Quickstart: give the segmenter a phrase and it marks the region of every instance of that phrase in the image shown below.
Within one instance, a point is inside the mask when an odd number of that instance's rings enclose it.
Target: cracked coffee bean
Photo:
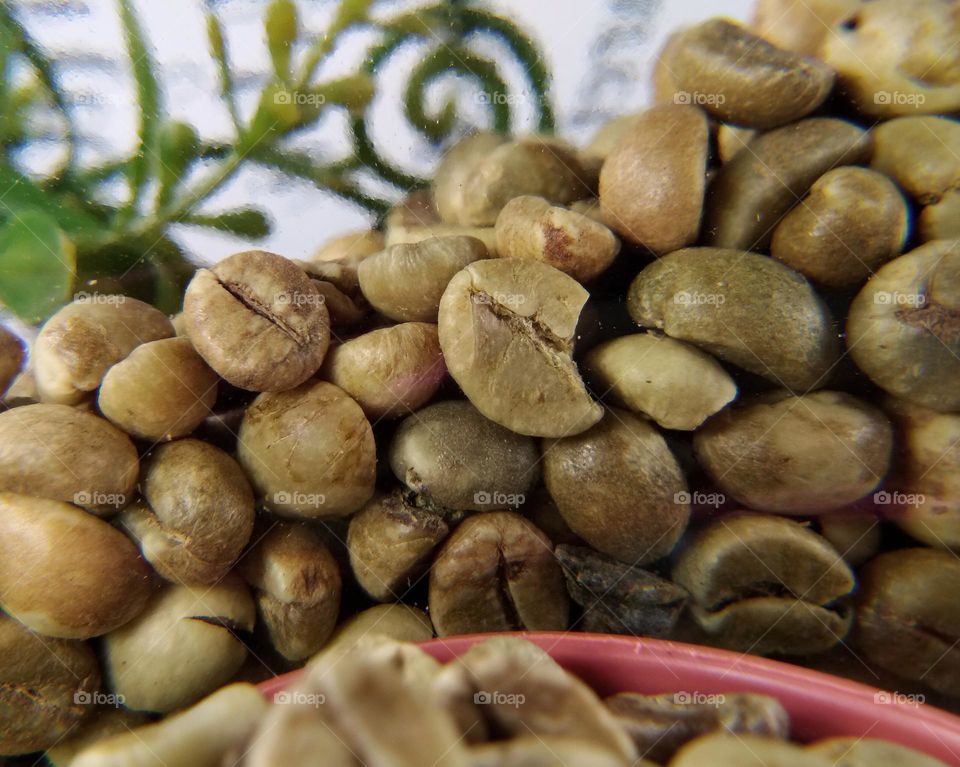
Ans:
[[[438,553],[431,568],[429,591],[430,614],[439,637],[477,632],[527,630],[565,630],[568,624],[569,602],[560,567],[554,557],[551,541],[528,520],[514,513],[502,511],[473,516],[460,524]]]
[[[583,608],[583,615],[575,627],[586,632],[624,634],[636,636],[667,637],[674,628],[687,599],[687,592],[675,584],[640,568],[630,566],[585,547],[579,546],[559,545],[554,552],[563,570],[568,591],[572,600]]]
[[[307,274],[291,260],[263,251],[246,251],[229,257],[209,269],[199,269],[188,286],[184,298],[184,317],[188,334],[197,351],[214,371],[234,386],[253,391],[284,391],[298,386],[315,373],[323,361],[329,342],[329,315],[321,293]]]
[[[544,263],[519,259],[499,259],[474,262],[458,273],[449,283],[441,300],[439,316],[439,338],[448,370],[475,407],[488,418],[521,435],[559,437],[584,431],[600,419],[604,411],[588,394],[572,357],[574,335],[580,314],[589,294],[575,280]]]

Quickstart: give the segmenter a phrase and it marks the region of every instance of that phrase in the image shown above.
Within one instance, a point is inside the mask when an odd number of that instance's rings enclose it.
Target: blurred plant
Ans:
[[[69,104],[58,82],[57,66],[30,37],[6,3],[0,3],[0,304],[27,322],[39,322],[70,298],[77,285],[103,292],[122,292],[148,300],[169,313],[178,310],[183,289],[195,267],[168,233],[172,223],[217,229],[256,241],[270,233],[269,217],[254,206],[205,215],[199,208],[246,163],[261,165],[310,182],[382,216],[398,193],[426,183],[392,164],[375,147],[367,127],[378,76],[394,52],[409,41],[427,41],[430,49],[413,70],[403,96],[405,117],[428,140],[439,145],[452,138],[460,128],[454,101],[446,102],[439,114],[429,114],[425,102],[429,86],[449,73],[472,79],[482,91],[496,131],[510,130],[512,101],[497,64],[468,48],[470,36],[487,33],[500,39],[525,69],[542,132],[552,131],[553,117],[547,94],[548,77],[535,45],[511,22],[456,0],[381,20],[370,15],[375,0],[342,0],[326,33],[308,41],[302,57],[292,54],[302,35],[294,0],[273,0],[267,8],[263,27],[273,69],[248,120],[240,116],[224,33],[215,14],[206,15],[210,52],[218,67],[221,97],[233,123],[234,139],[224,144],[204,140],[191,125],[165,118],[157,72],[130,0],[117,0],[139,106],[137,147],[134,154],[93,167],[79,166]],[[332,107],[348,111],[354,147],[352,156],[325,165],[288,145],[287,139],[313,125]],[[361,25],[375,28],[379,34],[357,74],[315,84],[315,75],[346,32]],[[54,115],[64,156],[59,168],[41,179],[18,170],[17,153],[45,137],[36,115]],[[394,194],[379,196],[362,190],[361,177],[365,172],[394,188]],[[14,83],[15,64],[31,73]],[[106,192],[119,187],[120,201]]]

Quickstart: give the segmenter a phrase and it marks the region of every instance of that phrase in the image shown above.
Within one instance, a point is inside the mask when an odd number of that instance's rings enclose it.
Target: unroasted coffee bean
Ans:
[[[592,426],[602,415],[602,408],[588,395],[571,355],[577,323],[588,294],[574,279],[543,263],[518,259],[498,259],[474,262],[452,278],[442,297],[439,315],[439,338],[448,370],[474,406],[488,418],[517,433],[538,436],[559,436],[578,433]]]
[[[837,767],[833,761],[806,750],[801,746],[782,739],[758,735],[721,732],[699,737],[685,745],[670,762],[671,767],[751,767]]]
[[[424,494],[437,504],[451,509],[483,511],[522,505],[526,495],[539,478],[539,456],[534,439],[514,433],[483,416],[470,403],[463,401],[448,401],[433,404],[406,419],[399,427],[390,446],[389,455],[390,466],[397,478],[413,491]]]
[[[908,208],[902,194],[885,175],[864,168],[845,167],[829,171],[813,185],[808,196],[777,225],[771,245],[771,256],[822,285],[832,288],[852,287],[867,279],[879,266],[900,254],[909,230]]]
[[[788,739],[790,732],[789,714],[776,698],[755,694],[720,694],[708,696],[705,702],[694,701],[690,695],[684,692],[661,695],[643,695],[638,693],[624,692],[609,697],[604,701],[634,741],[638,752],[660,764],[666,764],[681,746],[695,738],[715,732],[761,735],[775,738]]]
[[[938,241],[920,247],[886,264],[864,287],[851,304],[847,324],[847,344],[851,357],[873,382],[891,394],[919,405],[941,411],[960,411],[960,386],[956,385],[960,370],[960,241]]]
[[[662,436],[646,421],[626,411],[611,409],[597,426],[577,436],[545,441],[543,447],[544,481],[561,514],[572,530],[595,549],[632,565],[649,563],[670,553],[685,530],[689,515],[685,478],[676,460]]]
[[[592,767],[624,767],[628,762],[603,747],[588,740],[562,736],[549,736],[519,735],[506,740],[499,740],[472,745],[469,749],[470,767],[555,767],[559,765],[588,765]],[[642,758],[628,763],[633,767],[654,767],[653,763]]]
[[[568,622],[569,604],[560,567],[554,558],[550,540],[529,521],[513,512],[491,512],[466,519],[452,534],[436,557],[431,569],[429,599],[432,620],[439,636],[491,631],[534,630],[565,630]]]
[[[382,233],[375,230],[360,230],[341,235],[328,240],[309,259],[314,262],[324,262],[339,261],[347,259],[362,259],[367,256],[380,251],[384,246],[384,237]]]
[[[174,336],[174,330],[168,318],[160,311],[138,300],[122,296],[100,296],[94,295],[67,305],[49,318],[42,328],[33,347],[32,363],[42,401],[74,405],[98,388],[107,368],[125,358],[138,344]]]
[[[599,197],[606,223],[623,237],[657,252],[668,252],[692,243],[697,239],[703,207],[709,137],[708,123],[705,114],[697,107],[685,105],[659,105],[651,108],[637,117],[621,137],[605,160],[600,177]]]
[[[236,387],[254,391],[282,391],[296,387],[310,377],[321,365],[329,343],[329,315],[320,292],[304,271],[289,259],[262,251],[247,251],[228,257],[210,269],[199,269],[188,286],[184,298],[184,311],[188,334],[196,349],[214,371]]]
[[[530,196],[522,196],[513,199],[502,209],[496,221],[497,248],[499,257],[520,258],[542,261],[568,274],[580,282],[586,282],[597,276],[610,266],[620,248],[620,243],[608,228],[584,215],[562,207],[554,206],[542,198]]]
[[[821,535],[830,542],[849,565],[856,567],[873,558],[881,548],[882,530],[880,520],[873,512],[854,509],[845,509],[826,513],[817,519]]]
[[[694,446],[699,462],[723,491],[750,508],[791,514],[807,514],[841,508],[871,493],[885,476],[889,465],[893,443],[893,430],[886,416],[879,410],[845,393],[821,391],[799,396],[777,394],[768,400],[729,410],[715,417],[694,435]]]
[[[737,387],[732,378],[714,358],[691,345],[663,336],[648,333],[628,335],[602,344],[586,355],[584,365],[596,391],[609,395],[617,404],[649,417],[666,429],[694,430],[707,418],[720,410],[737,396]]]
[[[758,654],[807,654],[826,650],[843,639],[849,628],[849,615],[834,603],[854,590],[855,578],[849,567],[825,539],[800,524],[785,518],[758,514],[739,514],[719,519],[711,524],[682,551],[673,569],[672,579],[689,591],[694,603],[691,613],[698,624],[715,643],[731,649]]]
[[[480,132],[465,137],[448,150],[436,170],[432,187],[432,197],[441,220],[453,224],[476,225],[475,204],[469,186],[480,165],[493,151],[507,142],[506,138],[498,134]],[[492,226],[495,221],[495,216],[489,220],[481,220],[479,224]]]
[[[137,347],[123,360],[109,369],[102,382],[98,397],[98,406],[102,413],[115,424],[134,436],[150,441],[169,440],[189,434],[208,416],[216,400],[218,378],[197,353],[188,339],[179,337],[144,343]]]
[[[339,657],[374,636],[385,636],[399,641],[412,642],[422,642],[433,638],[434,634],[430,617],[422,610],[404,604],[394,603],[376,605],[357,614],[340,624],[317,658]]]
[[[126,706],[133,709],[166,713],[191,704],[223,685],[237,672],[246,656],[246,646],[235,635],[236,631],[252,631],[255,619],[255,608],[248,589],[239,579],[230,576],[215,585],[198,587],[168,585],[156,593],[136,620],[109,634],[104,641],[104,655],[112,689],[123,697]]]
[[[871,150],[870,134],[852,123],[832,118],[810,118],[758,136],[750,142],[750,151],[741,152],[721,167],[708,189],[704,226],[706,243],[716,247],[755,251],[766,249],[778,222],[824,173],[838,166],[856,164],[868,160]]]
[[[914,199],[924,205],[935,202],[956,186],[960,178],[960,123],[953,119],[936,116],[907,116],[881,123],[873,131],[874,150],[870,166],[891,177]]]
[[[892,476],[886,484],[888,489],[874,495],[874,500],[885,515],[914,538],[929,546],[960,550],[960,414],[941,413],[890,399],[885,407],[897,426],[899,440]]]
[[[960,614],[956,598],[960,585],[960,563],[954,554],[933,549],[917,548],[884,553],[868,563],[862,571],[857,603],[857,646],[869,661],[903,678],[919,681],[946,695],[957,696],[960,689]]]
[[[146,468],[142,490],[146,503],[136,503],[121,516],[120,523],[139,545],[145,557],[161,576],[172,582],[188,584],[204,584],[217,582],[230,570],[250,538],[254,522],[254,502],[252,490],[239,465],[226,453],[208,443],[186,438],[155,449]]]
[[[83,719],[79,726],[72,729],[68,735],[46,750],[44,756],[51,767],[72,767],[73,761],[79,753],[88,749],[96,743],[147,724],[150,720],[150,716],[142,712],[135,712],[115,705],[103,705],[97,707]],[[102,761],[96,767],[103,767]],[[123,767],[132,767],[129,763]]]
[[[331,327],[356,325],[365,319],[369,312],[369,306],[360,291],[355,265],[351,262],[335,262],[331,261],[313,262],[298,261],[297,263],[311,278],[329,314],[329,319]]]
[[[929,205],[922,210],[918,219],[917,230],[920,240],[924,242],[943,239],[960,239],[960,192],[956,189],[950,189],[939,200]]]
[[[946,767],[945,763],[926,754],[899,744],[878,739],[859,737],[835,737],[815,742],[807,747],[807,751],[827,758],[834,767]]]
[[[115,513],[131,500],[139,468],[137,451],[128,437],[105,420],[65,405],[35,404],[0,413],[0,490],[32,495],[73,503],[97,514]]]
[[[865,4],[865,0],[805,0],[801,3],[790,0],[757,0],[753,26],[756,34],[783,49],[810,56],[816,56],[825,37],[830,34],[833,27],[848,19],[853,18],[856,11]]]
[[[680,32],[665,61],[678,88],[677,97],[686,95],[687,100],[697,97],[713,115],[724,121],[749,127],[768,129],[798,120],[818,108],[827,98],[833,87],[835,74],[831,68],[818,59],[802,56],[776,47],[744,28],[724,19],[716,18]]]
[[[428,226],[396,226],[387,229],[386,242],[387,248],[399,245],[420,243],[437,238],[460,237],[468,237],[478,240],[486,249],[486,255],[481,257],[498,258],[495,226],[479,227],[470,227],[446,224],[433,224]]]
[[[839,345],[827,307],[803,276],[767,257],[747,252],[709,248],[690,248],[669,254],[644,269],[631,284],[626,302],[631,316],[640,326],[661,330],[669,336],[693,344],[722,359],[764,377],[778,385],[798,392],[824,386],[839,355]]]
[[[399,322],[413,321],[436,322],[441,297],[451,278],[470,263],[487,257],[486,247],[474,237],[454,236],[430,238],[418,243],[395,245],[367,259],[358,267],[358,275],[364,296],[379,313]]]
[[[396,491],[386,495],[377,495],[359,512],[351,518],[347,540],[352,570],[360,586],[374,599],[384,602],[401,598],[427,569],[434,551],[449,533],[449,526],[442,516],[434,510],[420,507],[409,501],[404,493]]]
[[[0,614],[0,678],[3,684],[2,705],[0,709],[0,755],[16,755],[42,750],[54,745],[74,729],[92,708],[89,704],[100,686],[100,673],[94,653],[86,643],[41,638],[10,617]]]
[[[0,605],[5,612],[38,633],[52,637],[84,639],[109,632],[133,619],[144,607],[150,592],[150,571],[129,539],[108,523],[69,504],[11,493],[0,493]]]
[[[353,397],[370,420],[402,417],[419,408],[431,399],[447,375],[435,324],[408,322],[369,332],[330,349],[320,374]]]
[[[573,601],[584,609],[576,628],[588,632],[626,634],[637,636],[665,637],[670,635],[685,604],[687,595],[685,591],[671,582],[639,568],[629,566],[586,547],[559,545],[554,552],[564,571],[568,591]]]
[[[20,372],[26,356],[23,345],[19,338],[0,324],[0,398],[4,395],[12,382]]]
[[[311,518],[349,515],[361,507],[373,494],[376,465],[376,451],[372,429],[358,404],[338,387],[326,382],[316,381],[287,392],[260,394],[245,412],[239,433],[238,457],[258,495],[268,508],[281,515],[298,518]]]
[[[301,661],[315,654],[331,636],[339,613],[342,584],[337,562],[318,533],[307,525],[297,523],[271,522],[269,530],[260,536],[241,562],[242,575],[255,590],[260,624],[265,628],[272,646],[289,661]]]

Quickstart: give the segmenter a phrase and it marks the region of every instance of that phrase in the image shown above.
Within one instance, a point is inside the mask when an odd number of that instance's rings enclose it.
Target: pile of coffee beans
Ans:
[[[240,252],[194,275],[175,318],[129,297],[85,292],[46,321],[30,348],[0,329],[0,644],[9,660],[0,676],[10,704],[0,708],[0,755],[36,752],[191,705],[230,681],[256,681],[304,664],[348,626],[402,625],[407,639],[486,631],[583,630],[666,637],[790,659],[949,706],[960,695],[960,272],[960,20],[959,4],[942,0],[762,1],[753,30],[719,18],[675,33],[656,64],[656,105],[610,123],[582,150],[553,138],[471,134],[445,154],[431,187],[406,196],[377,230],[336,238],[304,262],[261,251]]]

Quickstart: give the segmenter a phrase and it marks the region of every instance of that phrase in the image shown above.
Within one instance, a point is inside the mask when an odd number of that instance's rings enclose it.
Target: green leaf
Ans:
[[[0,302],[21,319],[31,323],[41,322],[68,299],[73,289],[76,270],[75,251],[72,244],[57,226],[56,220],[41,211],[24,211],[8,220],[0,229]]]
[[[31,180],[3,163],[0,163],[0,188],[6,192],[0,197],[0,221],[5,220],[28,209],[37,209],[52,217],[60,228],[70,236],[82,233],[93,235],[99,233],[102,225],[77,204],[73,204],[69,198],[50,194]]]
[[[206,17],[207,31],[211,54],[217,64],[220,82],[220,93],[226,105],[232,121],[239,135],[243,132],[236,103],[233,76],[229,67],[227,46],[220,23],[213,13],[209,12]]]
[[[200,150],[200,143],[196,131],[188,124],[178,121],[169,121],[164,124],[159,132],[155,174],[160,184],[157,200],[158,207],[163,207],[169,200],[173,191],[182,178],[187,168],[196,158]]]
[[[297,125],[301,119],[300,108],[294,103],[295,93],[280,85],[268,85],[261,94],[257,109],[239,147],[240,153],[246,153],[269,138],[277,135]]]
[[[263,212],[254,208],[241,208],[214,215],[193,214],[183,218],[179,223],[212,228],[250,239],[260,239],[269,235],[271,228],[270,218]]]
[[[296,7],[292,0],[273,0],[267,10],[265,21],[265,29],[268,47],[277,78],[280,82],[287,83],[290,79],[290,61],[292,47],[298,36],[298,19]]]

